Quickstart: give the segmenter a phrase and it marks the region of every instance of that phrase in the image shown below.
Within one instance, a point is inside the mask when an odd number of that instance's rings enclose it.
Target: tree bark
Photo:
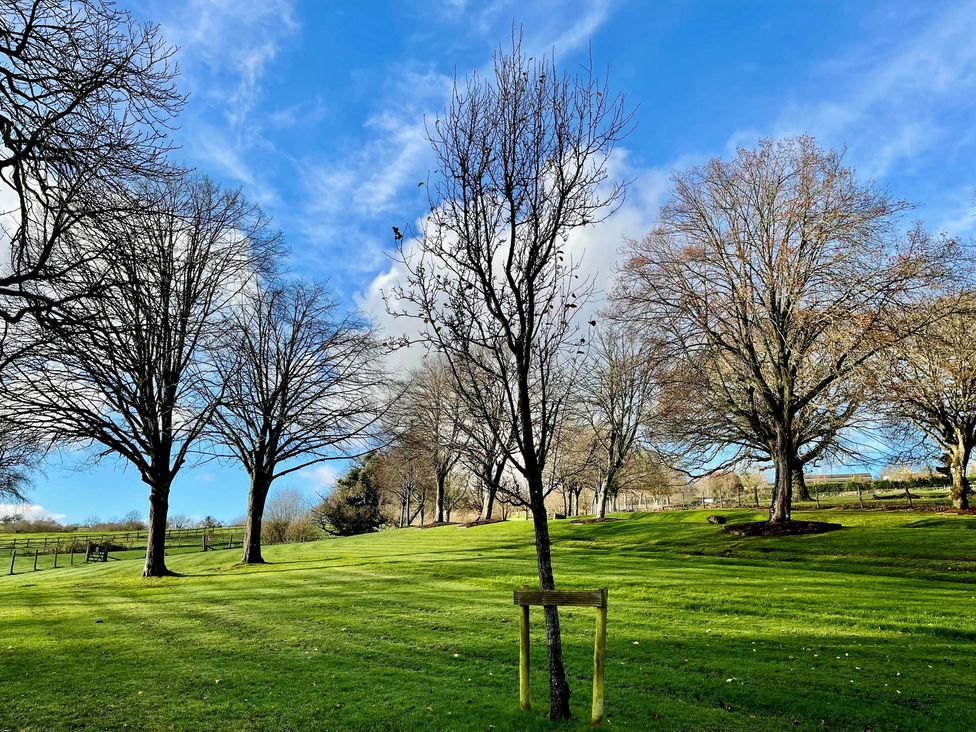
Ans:
[[[805,481],[804,470],[802,465],[798,465],[793,468],[793,487],[794,497],[798,500],[805,501],[809,501],[813,500]]]
[[[554,606],[544,606],[550,691],[550,720],[568,720],[571,716],[569,703],[570,691],[564,669],[558,608]],[[544,491],[541,476],[532,476],[529,487],[531,499],[540,588],[544,590],[555,590],[555,583],[551,560],[551,544],[548,529],[548,521],[543,497]]]
[[[150,506],[147,539],[147,545],[143,577],[161,577],[173,574],[165,565],[165,545],[168,508],[168,499],[171,485],[171,481],[164,477],[158,477],[150,485]]]
[[[769,517],[770,523],[783,523],[791,520],[792,498],[792,490],[794,485],[792,463],[782,446],[779,446],[774,456],[775,474],[775,480],[773,488],[773,498],[770,506]]]
[[[435,505],[435,517],[434,521],[437,523],[443,523],[445,520],[445,507],[446,475],[442,475],[438,470],[437,479],[437,483]]]
[[[952,481],[952,488],[951,493],[953,505],[956,509],[967,510],[970,505],[969,499],[971,490],[967,472],[970,451],[965,446],[961,445],[951,451],[949,469]]]
[[[248,501],[248,506],[244,534],[242,563],[247,564],[265,563],[262,555],[261,538],[263,513],[271,481],[257,472],[252,478]]]
[[[487,485],[483,493],[482,506],[481,511],[479,516],[479,520],[490,520],[492,516],[495,499],[497,490],[497,486],[491,485]]]
[[[606,511],[610,489],[610,477],[608,476],[601,482],[596,501],[595,512],[597,518],[604,519],[606,515]]]

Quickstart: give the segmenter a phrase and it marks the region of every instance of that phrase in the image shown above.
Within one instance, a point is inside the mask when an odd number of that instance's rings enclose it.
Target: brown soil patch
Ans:
[[[605,518],[593,518],[574,520],[570,522],[573,524],[579,525],[614,522],[622,519],[610,517]]]
[[[502,523],[504,521],[501,519],[487,519],[483,520],[479,519],[474,521],[459,524],[459,528],[467,528],[485,525],[498,523]]]
[[[781,523],[772,523],[765,521],[729,524],[722,529],[724,533],[742,537],[763,536],[783,536],[817,534],[829,532],[843,528],[842,524],[814,521],[792,521]]]

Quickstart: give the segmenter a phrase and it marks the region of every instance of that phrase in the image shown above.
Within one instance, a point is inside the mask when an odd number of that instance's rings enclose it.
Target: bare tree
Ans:
[[[0,244],[0,319],[9,325],[30,312],[42,312],[78,292],[40,286],[63,278],[88,258],[74,231],[89,225],[91,217],[102,217],[133,202],[121,193],[137,180],[173,171],[164,159],[169,149],[167,125],[184,101],[172,84],[178,71],[172,61],[174,49],[164,43],[157,26],[137,24],[131,14],[104,0],[7,0],[0,11],[0,196],[5,202]]]
[[[380,411],[378,396],[384,372],[376,364],[382,354],[369,324],[359,315],[341,313],[338,302],[321,286],[274,283],[254,286],[244,294],[225,320],[224,334],[213,356],[219,379],[214,386],[218,403],[214,423],[214,437],[219,454],[240,460],[250,478],[243,558],[243,563],[261,563],[261,529],[265,502],[275,479],[326,461],[362,455],[371,446],[372,428]]]
[[[671,198],[661,211],[660,222],[642,242],[630,242],[618,302],[655,332],[663,332],[673,345],[679,378],[670,395],[668,409],[683,417],[675,422],[677,435],[715,450],[703,460],[719,468],[743,460],[770,460],[777,470],[769,521],[790,521],[794,474],[803,466],[840,447],[839,432],[850,424],[862,403],[863,391],[858,382],[867,361],[901,337],[892,324],[940,279],[951,248],[923,236],[897,237],[894,224],[906,205],[859,181],[836,153],[819,149],[810,137],[761,142],[754,150],[740,149],[731,161],[717,160],[674,176]]]
[[[601,484],[603,472],[596,435],[588,424],[576,422],[565,418],[558,431],[558,437],[555,442],[548,469],[548,481],[555,491],[562,496],[564,514],[568,516],[581,514],[580,500],[585,491],[595,496]]]
[[[265,541],[272,544],[283,543],[288,540],[289,527],[302,518],[310,513],[312,506],[310,501],[302,492],[295,488],[286,486],[273,491],[265,502],[263,514],[263,521],[265,525]]]
[[[419,455],[425,455],[434,472],[436,487],[434,498],[434,523],[444,523],[447,519],[448,510],[447,501],[448,485],[451,475],[461,456],[459,449],[463,417],[460,396],[453,382],[451,372],[445,363],[438,359],[429,359],[410,373],[391,417],[398,425],[395,430],[400,441],[408,444],[408,449]]]
[[[434,471],[427,452],[419,453],[411,447],[419,442],[411,438],[397,442],[375,456],[374,461],[374,480],[384,502],[396,506],[397,514],[395,522],[400,528],[411,525],[418,516],[423,524],[423,515],[435,482]]]
[[[654,356],[643,346],[639,337],[616,326],[600,333],[590,351],[592,358],[585,371],[580,390],[582,416],[590,425],[602,463],[602,477],[595,498],[595,513],[599,519],[605,518],[608,499],[616,493],[618,475],[628,459],[639,445],[642,436],[646,438],[653,421],[659,384]]]
[[[567,236],[576,228],[599,222],[621,199],[622,187],[608,183],[607,161],[616,141],[624,134],[629,121],[620,98],[612,98],[587,69],[579,77],[561,73],[550,59],[529,59],[515,37],[512,52],[495,54],[493,74],[484,79],[474,74],[464,83],[456,84],[450,106],[427,131],[437,159],[436,181],[428,187],[431,211],[417,244],[400,242],[408,282],[391,292],[391,310],[421,319],[424,339],[448,361],[457,390],[471,413],[488,423],[500,441],[513,440],[512,466],[524,480],[533,515],[540,587],[555,589],[544,495],[546,470],[556,426],[566,403],[576,366],[571,362],[582,332],[573,317],[590,288],[565,250]],[[552,719],[569,718],[569,690],[564,673],[557,607],[545,607]],[[494,396],[481,385],[499,383],[505,390],[505,414],[496,415]]]
[[[485,383],[480,386],[481,392],[488,398],[485,406],[493,409],[492,420],[481,419],[478,414],[471,412],[464,403],[460,403],[461,417],[458,424],[460,433],[458,448],[462,462],[477,483],[479,520],[486,521],[492,518],[496,499],[498,495],[513,446],[511,433],[500,435],[491,425],[502,423],[506,413],[506,392],[503,386],[497,383]]]
[[[969,461],[976,444],[976,325],[970,303],[964,311],[940,318],[924,317],[925,325],[897,343],[889,352],[878,359],[875,383],[879,399],[886,406],[888,415],[903,439],[916,439],[916,447],[936,451],[952,480],[952,501],[956,508],[969,509],[971,491],[968,476]],[[935,304],[937,311],[944,310],[942,304]]]
[[[166,523],[171,485],[213,416],[220,394],[206,388],[214,375],[204,349],[216,335],[219,312],[237,296],[252,272],[275,250],[276,237],[268,232],[265,218],[237,193],[223,191],[206,179],[189,179],[169,183],[162,192],[152,191],[152,207],[118,222],[114,229],[101,234],[113,243],[85,263],[72,278],[109,283],[107,292],[62,303],[68,318],[46,323],[35,337],[29,357],[14,361],[10,376],[18,411],[56,441],[100,446],[95,460],[112,454],[134,466],[150,489],[149,527],[144,576],[168,575],[164,557]],[[58,291],[63,282],[49,284]]]

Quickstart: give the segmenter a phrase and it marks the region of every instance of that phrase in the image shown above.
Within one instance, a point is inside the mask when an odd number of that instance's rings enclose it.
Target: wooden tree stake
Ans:
[[[520,619],[519,623],[520,635],[519,678],[520,700],[520,708],[526,712],[531,709],[530,673],[530,645],[529,622],[529,605],[521,605],[520,610]]]
[[[521,589],[514,592],[514,601],[520,610],[520,640],[519,659],[520,709],[528,711],[531,707],[530,691],[529,638],[529,609],[530,605],[549,606],[581,606],[594,607],[596,611],[596,629],[594,647],[594,667],[592,709],[591,720],[593,725],[600,725],[604,720],[605,706],[606,636],[608,593],[606,587],[598,590],[566,591]]]

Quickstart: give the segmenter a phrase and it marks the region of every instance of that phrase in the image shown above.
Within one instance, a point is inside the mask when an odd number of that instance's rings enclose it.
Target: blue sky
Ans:
[[[183,160],[231,186],[240,186],[272,215],[292,248],[288,267],[299,275],[330,281],[352,307],[360,307],[391,329],[378,291],[397,275],[388,253],[392,225],[408,225],[423,214],[424,195],[416,183],[426,177],[430,161],[422,124],[444,106],[453,78],[488,66],[492,51],[509,38],[513,24],[522,24],[530,53],[553,52],[562,65],[580,64],[591,51],[596,68],[609,69],[611,83],[637,111],[638,126],[614,161],[616,172],[634,180],[625,207],[605,226],[576,238],[588,268],[607,283],[621,240],[642,235],[654,220],[671,172],[769,136],[811,132],[824,145],[847,149],[847,160],[864,176],[917,206],[909,218],[954,235],[971,236],[976,226],[976,1],[790,2],[705,1],[692,2],[403,0],[399,2],[264,0],[119,0],[141,17],[162,23],[167,38],[181,47],[182,85],[192,96],[175,134]],[[109,461],[88,470],[78,470],[79,457],[49,461],[30,498],[46,511],[68,521],[146,511],[148,492],[135,473]],[[197,516],[211,514],[230,520],[244,514],[247,480],[238,467],[210,464],[187,469],[174,485],[170,511]],[[282,481],[311,495],[331,486],[336,468],[326,466]]]

